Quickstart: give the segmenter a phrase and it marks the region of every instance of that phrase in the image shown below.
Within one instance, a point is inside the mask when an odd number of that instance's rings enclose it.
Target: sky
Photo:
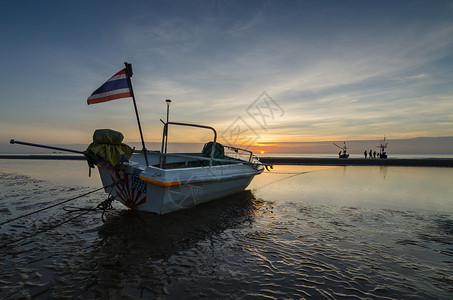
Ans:
[[[126,142],[139,142],[140,138],[131,97],[87,106],[87,97],[128,62],[133,65],[132,83],[146,142],[155,143],[162,139],[162,120],[166,119],[166,99],[171,99],[170,121],[194,123],[216,127],[219,141],[224,143],[261,146],[271,150],[273,145],[280,149],[289,143],[308,143],[331,141],[380,140],[385,136],[391,145],[391,140],[424,137],[453,137],[453,1],[148,1],[23,1],[0,2],[0,58],[2,69],[0,76],[0,144],[8,143],[10,139],[46,144],[89,144],[95,129],[109,128],[123,132]],[[210,131],[171,127],[169,142],[197,142],[213,138]]]

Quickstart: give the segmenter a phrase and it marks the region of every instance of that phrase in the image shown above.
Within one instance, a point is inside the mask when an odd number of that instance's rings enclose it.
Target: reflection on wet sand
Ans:
[[[415,299],[450,299],[452,294],[451,259],[453,255],[453,228],[451,198],[451,169],[427,168],[339,167],[280,166],[251,183],[249,191],[224,199],[165,216],[132,212],[117,204],[116,210],[109,212],[106,223],[102,224],[100,213],[89,211],[84,215],[45,233],[0,249],[0,298],[23,299],[74,298],[93,299],[182,299],[293,298]],[[0,217],[11,218],[86,192],[84,186],[68,185],[60,186],[40,178],[0,172]],[[11,241],[60,222],[75,215],[56,208],[0,227],[1,242]],[[104,193],[95,193],[74,205],[93,208],[105,197]]]
[[[128,210],[122,210],[109,215],[105,224],[99,228],[100,244],[108,250],[112,244],[119,248],[123,247],[127,249],[131,248],[145,250],[148,256],[163,258],[182,249],[193,245],[211,235],[245,222],[252,222],[257,209],[261,206],[262,200],[257,200],[250,191],[245,191],[233,196],[200,206],[196,208],[179,211],[165,216]]]
[[[86,272],[92,268],[89,279],[84,283],[87,290],[94,289],[96,296],[118,293],[124,296],[124,285],[130,285],[127,292],[144,297],[146,293],[154,295],[163,291],[163,287],[170,277],[165,267],[168,259],[175,254],[185,251],[209,239],[209,237],[242,224],[252,222],[257,211],[262,205],[262,200],[256,199],[250,191],[245,191],[233,196],[199,206],[195,208],[177,212],[163,216],[127,210],[116,211],[108,215],[106,222],[98,230],[100,239],[94,243],[92,252],[87,254],[90,258],[83,259],[83,263],[89,263],[74,273]],[[192,264],[189,256],[186,262],[182,262],[181,267],[188,266]],[[130,278],[131,282],[124,284],[124,278]]]

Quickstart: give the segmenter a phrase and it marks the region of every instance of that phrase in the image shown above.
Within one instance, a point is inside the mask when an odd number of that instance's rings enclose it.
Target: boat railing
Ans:
[[[248,162],[251,163],[252,161],[253,156],[253,152],[249,150],[241,148],[230,146],[224,146],[224,148],[234,151],[234,152],[239,154],[239,150],[240,151],[248,153],[249,157],[248,158]]]
[[[159,155],[163,157],[173,157],[184,158],[184,162],[185,166],[189,166],[189,160],[208,161],[210,161],[210,167],[211,165],[211,161],[216,162],[228,164],[252,164],[251,162],[235,159],[223,159],[211,158],[195,155],[182,154],[168,153],[160,153]]]
[[[189,158],[201,160],[210,160],[210,158],[198,155],[199,153],[188,154],[166,153],[162,153],[157,150],[147,150],[147,153],[161,156],[176,157],[189,159]],[[253,153],[252,151],[236,147],[223,145],[223,147],[233,151],[239,154],[239,150],[240,151],[246,152],[248,157],[248,163],[253,163],[253,159],[256,158],[259,160]],[[239,158],[228,156],[232,159],[219,159],[213,158],[213,162],[218,162],[239,163],[244,163],[244,160],[238,159]],[[133,152],[135,154],[142,154],[144,151],[134,149]]]

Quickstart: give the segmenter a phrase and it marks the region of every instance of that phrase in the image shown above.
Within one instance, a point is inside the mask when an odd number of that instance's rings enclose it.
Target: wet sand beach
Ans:
[[[108,212],[104,223],[99,211],[67,211],[58,207],[0,226],[1,246],[19,238],[25,239],[0,248],[0,297],[6,299],[65,299],[110,299],[115,298],[138,299],[236,299],[240,298],[309,299],[449,299],[453,290],[453,211],[451,178],[452,168],[364,166],[294,166],[276,165],[273,170],[255,178],[247,190],[239,194],[190,209],[163,216],[133,212],[114,202],[114,210]],[[3,221],[93,190],[101,185],[96,172],[89,179],[86,163],[82,161],[0,160],[0,214]],[[62,206],[94,207],[107,196],[101,191]],[[51,228],[70,218],[74,219],[41,234],[26,238],[40,230]]]

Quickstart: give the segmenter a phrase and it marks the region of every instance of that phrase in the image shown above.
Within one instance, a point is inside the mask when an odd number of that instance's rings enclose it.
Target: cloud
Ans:
[[[60,29],[46,32],[46,43],[38,44],[39,40],[28,35],[27,26],[36,26],[33,32],[50,28],[59,19],[49,20],[43,25],[35,20],[11,23],[21,27],[9,32],[4,75],[2,110],[4,114],[32,121],[41,131],[50,129],[45,123],[51,120],[89,129],[105,125],[121,128],[133,137],[137,137],[132,106],[126,101],[87,107],[85,101],[88,95],[121,67],[124,61],[132,62],[134,69],[133,82],[139,108],[149,136],[158,139],[162,128],[159,119],[165,116],[165,99],[172,98],[171,115],[173,120],[196,121],[225,129],[265,90],[286,112],[285,116],[261,134],[262,139],[315,140],[355,137],[363,138],[388,132],[403,136],[428,135],[451,135],[452,106],[451,65],[453,58],[453,23],[444,4],[393,4],[391,10],[381,3],[346,5],[328,1],[328,5],[308,2],[251,1],[176,2],[144,1],[126,5],[131,14],[127,22],[118,19],[120,4],[114,3],[109,14],[87,15],[87,20],[75,26],[80,7],[64,11],[69,21]],[[62,35],[63,29],[68,29],[75,37]],[[24,32],[22,36],[15,36],[13,32]]]

